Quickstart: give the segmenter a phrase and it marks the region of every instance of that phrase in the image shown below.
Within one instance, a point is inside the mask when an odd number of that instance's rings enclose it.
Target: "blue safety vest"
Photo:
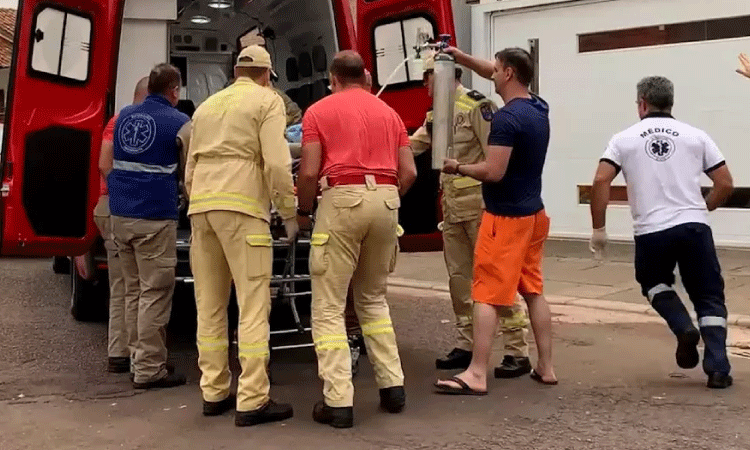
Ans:
[[[156,220],[178,219],[178,180],[179,152],[176,142],[176,136],[181,127],[189,120],[188,116],[176,110],[165,97],[151,94],[142,104],[127,107],[122,110],[116,123],[114,133],[114,158],[113,169],[108,177],[108,183],[111,214],[115,216]]]

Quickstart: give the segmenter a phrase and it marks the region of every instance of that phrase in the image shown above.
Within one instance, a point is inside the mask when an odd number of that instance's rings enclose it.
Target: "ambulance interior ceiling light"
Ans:
[[[209,17],[201,15],[197,15],[190,18],[191,22],[195,24],[207,24],[211,22],[211,20]]]
[[[233,6],[231,0],[211,0],[208,2],[208,6],[212,8],[219,9],[225,9],[230,8]]]

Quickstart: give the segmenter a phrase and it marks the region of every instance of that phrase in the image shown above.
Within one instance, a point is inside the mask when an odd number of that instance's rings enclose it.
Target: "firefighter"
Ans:
[[[168,64],[160,64],[153,69],[149,76],[148,89],[149,95],[142,104],[125,107],[117,119],[114,132],[113,168],[108,177],[109,199],[114,240],[121,260],[121,268],[126,287],[125,296],[128,310],[135,302],[138,310],[133,386],[138,389],[174,387],[185,384],[185,376],[173,373],[167,366],[166,327],[170,317],[175,282],[176,250],[176,234],[178,215],[178,167],[180,158],[176,143],[178,130],[190,119],[174,108],[180,97],[181,76],[179,70]]]
[[[456,346],[446,357],[436,360],[436,368],[445,370],[466,369],[472,360],[472,307],[471,289],[473,274],[473,257],[483,210],[481,182],[467,177],[442,174],[441,179],[444,221],[441,225],[444,243],[444,255],[449,277],[449,286],[455,315],[458,338]],[[488,139],[492,117],[497,108],[493,102],[478,92],[466,89],[460,82],[463,70],[456,68],[456,87],[453,130],[454,134],[454,155],[462,164],[471,164],[486,159]],[[506,354],[501,365],[495,369],[495,377],[500,378],[512,378],[521,376],[531,371],[527,342],[528,318],[524,309],[517,300],[513,307],[506,309],[499,329],[503,334]],[[430,110],[423,126],[410,138],[415,157],[431,148],[432,113]],[[424,82],[432,98],[434,87],[434,54],[430,54],[425,60],[423,70]]]
[[[314,421],[339,428],[353,427],[353,387],[351,373],[351,357],[344,319],[348,286],[352,282],[355,306],[380,391],[380,406],[390,413],[400,413],[405,405],[404,377],[386,297],[387,278],[394,268],[398,251],[398,212],[401,197],[412,185],[417,175],[405,126],[395,111],[367,91],[363,59],[355,51],[345,51],[336,55],[330,68],[333,94],[310,106],[303,119],[303,147],[298,182],[300,228],[309,229],[309,219],[320,181],[322,193],[311,240],[310,269],[312,280],[312,330],[325,399],[316,405],[313,414]]]
[[[230,392],[231,376],[228,359],[228,309],[232,280],[235,284],[239,309],[238,354],[242,370],[238,381],[235,422],[236,426],[247,426],[288,419],[294,414],[291,405],[274,403],[269,397],[270,385],[266,369],[269,358],[270,281],[272,274],[273,240],[270,232],[271,202],[275,205],[285,224],[288,239],[294,239],[298,230],[295,214],[295,201],[290,152],[284,134],[286,120],[283,99],[270,88],[271,58],[267,51],[258,45],[246,47],[239,55],[235,69],[236,82],[204,101],[194,113],[186,170],[186,188],[190,203],[188,212],[192,227],[191,266],[194,277],[198,324],[197,335],[204,416],[220,415],[236,406]]]

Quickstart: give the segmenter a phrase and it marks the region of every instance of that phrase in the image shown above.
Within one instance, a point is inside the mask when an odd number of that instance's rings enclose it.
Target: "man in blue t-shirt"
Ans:
[[[476,247],[472,296],[474,303],[474,342],[472,362],[466,371],[448,380],[439,380],[436,384],[439,393],[482,395],[487,393],[486,373],[499,316],[514,303],[516,291],[522,295],[527,303],[538,352],[537,366],[531,373],[532,379],[544,384],[558,384],[552,365],[551,313],[543,293],[542,261],[544,243],[548,235],[550,222],[545,212],[541,196],[542,174],[550,138],[549,109],[546,102],[528,91],[534,75],[534,67],[530,54],[521,48],[510,48],[497,53],[494,63],[478,59],[452,48],[447,51],[452,53],[458,63],[493,81],[505,104],[493,117],[486,160],[476,164],[460,164],[454,160],[445,160],[443,172],[471,177],[481,181],[486,210],[483,216]]]
[[[133,386],[140,389],[172,387],[184,384],[186,378],[167,369],[166,327],[169,320],[175,283],[176,249],[176,232],[178,215],[178,171],[180,156],[177,144],[178,133],[189,117],[175,109],[180,97],[181,76],[177,68],[167,64],[160,64],[150,72],[148,87],[149,95],[142,104],[125,107],[118,117],[114,132],[114,159],[107,179],[109,191],[114,239],[119,252],[125,285],[126,309],[138,310]]]

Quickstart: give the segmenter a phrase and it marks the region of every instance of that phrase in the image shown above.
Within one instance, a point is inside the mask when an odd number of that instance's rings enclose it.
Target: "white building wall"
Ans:
[[[578,34],[735,16],[750,15],[750,3],[746,0],[724,0],[718,3],[699,0],[610,0],[565,2],[521,0],[486,1],[472,9],[473,53],[491,60],[497,50],[511,46],[527,47],[529,38],[539,38],[540,56],[540,93],[551,105],[552,136],[544,178],[543,198],[552,220],[552,236],[586,238],[590,236],[590,215],[588,205],[578,205],[577,185],[590,185],[599,159],[610,137],[638,121],[636,106],[636,83],[645,75],[665,75],[676,85],[675,117],[708,131],[724,152],[735,179],[735,186],[750,186],[750,153],[746,144],[750,134],[750,82],[735,73],[738,53],[750,51],[750,38],[709,41],[578,54]],[[750,247],[750,210],[721,209],[710,215],[716,241],[722,245]],[[607,229],[613,239],[632,240],[632,224],[629,207],[625,206],[610,206]],[[474,76],[474,87],[488,95],[494,90],[490,82]],[[614,184],[625,184],[621,175]],[[540,3],[559,3],[554,5],[539,7]],[[704,186],[711,186],[708,178],[704,176]]]

